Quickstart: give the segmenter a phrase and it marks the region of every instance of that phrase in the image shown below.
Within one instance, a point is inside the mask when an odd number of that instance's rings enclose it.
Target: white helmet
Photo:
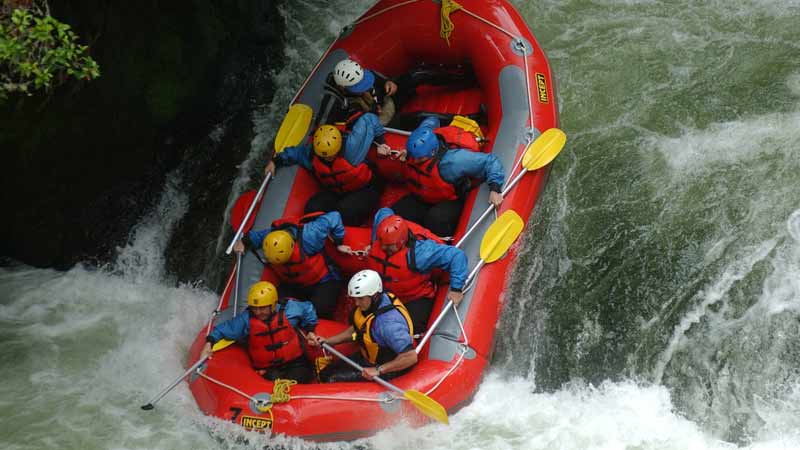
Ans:
[[[344,87],[348,87],[356,84],[362,80],[364,76],[364,70],[360,64],[350,59],[344,59],[335,66],[333,74],[335,83],[340,86]]]
[[[382,291],[383,289],[381,277],[376,271],[370,270],[363,270],[353,275],[348,284],[348,295],[351,297],[360,297],[371,296]]]

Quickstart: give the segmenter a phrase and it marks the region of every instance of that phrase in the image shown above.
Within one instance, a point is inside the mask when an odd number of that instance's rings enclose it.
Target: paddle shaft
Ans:
[[[322,345],[325,349],[344,361],[350,365],[354,368],[360,371],[364,371],[364,368],[354,361],[341,353],[328,344],[323,342]],[[390,383],[376,376],[371,379],[377,382],[387,388],[395,391],[401,394],[405,395],[405,391]]]
[[[466,240],[475,230],[478,226],[495,208],[494,204],[491,204],[470,228],[466,232],[462,237],[455,245],[456,247],[460,247]],[[523,169],[508,185],[501,193],[504,198],[516,184],[518,184],[527,171],[528,170]]]
[[[383,127],[385,131],[405,136],[410,136],[411,132],[394,128],[387,127]]]
[[[226,250],[226,254],[230,254],[232,251],[235,244],[239,239],[242,234],[242,232],[250,217],[256,205],[260,199],[268,183],[272,176],[272,174],[268,173],[261,185],[248,210],[242,222],[239,226],[235,235],[230,244]]]
[[[240,273],[242,257],[242,253],[237,253],[236,258],[236,267],[234,291],[233,317],[236,317],[238,310],[238,299],[239,287]]]
[[[208,355],[199,360],[176,379],[169,386],[165,388],[146,404],[142,406],[142,409],[147,410],[153,409],[154,405],[163,397],[182,381],[186,377],[189,375],[204,363],[208,359]]]
[[[433,333],[447,314],[447,313],[454,304],[452,300],[448,300],[448,302],[441,311],[433,323],[426,332],[415,349],[415,353],[419,354],[424,346],[431,337]],[[476,275],[485,263],[485,262],[482,258],[472,270],[464,284],[465,288],[464,293],[468,292],[472,286],[471,283]]]

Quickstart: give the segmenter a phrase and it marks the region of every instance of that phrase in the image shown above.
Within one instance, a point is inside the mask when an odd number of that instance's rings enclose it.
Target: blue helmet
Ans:
[[[414,159],[429,157],[433,156],[439,145],[438,139],[432,128],[422,126],[414,130],[409,137],[406,145],[409,155]]]
[[[355,94],[360,94],[365,92],[372,88],[374,84],[375,77],[372,71],[368,70],[364,70],[363,78],[361,80],[354,84],[345,88],[348,92]]]

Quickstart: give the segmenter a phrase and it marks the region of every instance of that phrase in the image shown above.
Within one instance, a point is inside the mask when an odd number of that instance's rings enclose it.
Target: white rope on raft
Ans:
[[[378,16],[389,11],[402,6],[420,1],[421,0],[410,0],[394,5],[390,6],[370,15],[363,18],[353,23],[353,25],[357,25]]]
[[[432,386],[425,394],[429,395],[441,385],[447,377],[449,377],[462,362],[469,348],[469,341],[462,321],[456,307],[454,305],[453,310],[457,319],[461,331],[465,341],[461,345],[461,353],[458,359],[442,377],[439,381]]]
[[[234,387],[224,383],[209,376],[198,370],[197,373],[199,376],[209,381],[222,387],[230,390],[248,399],[257,405],[265,403],[263,400],[260,400],[253,397]]]

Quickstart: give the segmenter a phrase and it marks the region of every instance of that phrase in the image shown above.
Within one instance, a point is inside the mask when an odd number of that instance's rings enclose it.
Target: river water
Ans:
[[[413,431],[401,425],[358,443],[328,444],[323,448],[434,449],[800,449],[800,26],[800,0],[738,0],[695,2],[554,0],[515,2],[549,55],[558,83],[558,98],[569,143],[555,163],[541,203],[529,225],[503,318],[494,364],[472,403],[451,417],[451,426],[431,425]],[[216,303],[218,295],[200,284],[177,284],[164,270],[165,248],[187,205],[179,169],[171,176],[158,205],[134,230],[114,261],[100,268],[86,264],[65,272],[14,266],[0,269],[0,449],[171,449],[260,448],[267,444],[287,448],[313,447],[296,440],[244,435],[234,427],[201,416],[184,384],[165,397],[154,411],[145,414],[138,407],[180,372],[187,346]],[[340,29],[366,9],[370,1],[290,2],[283,10],[288,32],[285,58],[274,74],[280,85],[274,101],[252,116],[257,134],[250,159],[243,164],[236,189],[254,185],[263,150],[298,85]]]

